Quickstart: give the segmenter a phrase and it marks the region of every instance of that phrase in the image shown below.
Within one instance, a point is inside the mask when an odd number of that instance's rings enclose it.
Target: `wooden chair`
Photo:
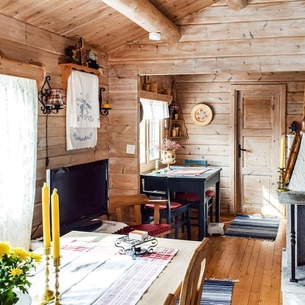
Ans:
[[[188,192],[186,193],[177,193],[177,197],[178,201],[180,201],[186,204],[190,204],[191,209],[195,209],[198,210],[198,206],[200,199],[200,197],[198,193]],[[213,200],[215,196],[215,191],[211,189],[209,189],[205,191],[207,205],[206,210],[206,215],[208,215],[210,219],[210,222],[213,222]],[[203,166],[208,167],[208,161],[206,160],[185,160],[187,159],[183,160],[183,166]],[[207,222],[208,218],[208,216],[206,220]]]
[[[160,219],[165,219],[167,223],[171,225],[175,232],[175,238],[178,238],[179,232],[179,228],[184,229],[185,226],[187,230],[187,235],[188,239],[191,239],[190,220],[190,205],[181,203],[173,200],[173,189],[171,188],[170,179],[166,178],[166,182],[164,184],[164,177],[151,177],[141,176],[141,193],[146,195],[155,202],[163,203],[159,205],[160,215]],[[145,221],[149,221],[150,217],[152,216],[152,212],[154,208],[154,204],[148,203],[142,208],[142,214],[145,218]]]
[[[172,293],[168,294],[168,295],[164,303],[162,304],[165,305],[177,305],[177,297]]]
[[[150,200],[146,195],[140,194],[135,195],[117,195],[109,197],[109,212],[115,212],[117,221],[126,223],[129,225],[115,233],[122,234],[127,234],[134,230],[140,230],[147,231],[150,236],[155,236],[164,237],[171,232],[171,226],[167,224],[159,224],[160,216],[159,211],[161,202],[159,201]],[[152,204],[154,207],[154,223],[142,224],[141,206],[148,203]],[[126,221],[123,214],[124,209],[126,213],[127,208],[131,209],[131,212],[135,218],[131,221],[130,219]]]
[[[209,260],[210,256],[210,240],[206,237],[195,250],[187,268],[182,284],[177,289],[175,293],[170,293],[165,301],[162,305],[173,305],[177,304],[182,305],[200,305],[205,278],[206,265]],[[178,299],[180,301],[177,303]]]

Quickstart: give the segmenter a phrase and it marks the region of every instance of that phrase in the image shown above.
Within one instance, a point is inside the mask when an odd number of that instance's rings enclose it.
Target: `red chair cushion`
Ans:
[[[181,203],[173,201],[172,202],[171,200],[170,205],[171,210],[173,210],[181,207],[182,205]],[[144,205],[146,206],[145,207],[150,209],[154,209],[154,206],[156,206],[152,203],[148,203]],[[167,205],[165,204],[161,204],[159,207],[160,210],[165,210],[167,209]]]
[[[116,233],[121,234],[127,234],[134,230],[140,230],[148,232],[148,235],[153,236],[167,232],[171,230],[171,225],[165,224],[140,224],[142,225],[127,226],[116,232]]]
[[[206,194],[207,197],[214,197],[215,195],[215,191],[211,190],[207,190],[205,194]]]

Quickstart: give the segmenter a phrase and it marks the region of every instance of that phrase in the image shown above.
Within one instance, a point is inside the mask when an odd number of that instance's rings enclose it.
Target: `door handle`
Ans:
[[[241,155],[241,151],[248,151],[246,149],[242,148],[240,144],[238,146],[238,156],[240,159]]]

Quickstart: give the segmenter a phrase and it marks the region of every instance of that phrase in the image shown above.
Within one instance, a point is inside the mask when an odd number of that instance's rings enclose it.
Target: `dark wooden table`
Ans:
[[[220,222],[220,174],[221,168],[210,168],[202,174],[198,175],[184,175],[180,173],[184,170],[190,170],[190,167],[176,166],[170,166],[174,170],[180,171],[176,176],[173,172],[169,174],[166,170],[162,170],[159,172],[152,172],[141,174],[141,176],[150,177],[156,177],[156,176],[164,178],[164,183],[167,183],[167,179],[171,179],[171,181],[174,185],[175,191],[180,192],[196,192],[200,194],[199,214],[198,221],[199,221],[198,228],[198,240],[201,241],[207,234],[207,204],[206,200],[205,191],[209,188],[215,186],[215,190],[216,196],[215,200],[216,204],[215,214],[216,222]]]

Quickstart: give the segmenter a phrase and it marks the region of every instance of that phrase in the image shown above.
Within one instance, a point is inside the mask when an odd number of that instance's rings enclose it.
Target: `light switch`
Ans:
[[[126,153],[129,154],[135,154],[135,145],[133,145],[127,144],[126,147]]]

